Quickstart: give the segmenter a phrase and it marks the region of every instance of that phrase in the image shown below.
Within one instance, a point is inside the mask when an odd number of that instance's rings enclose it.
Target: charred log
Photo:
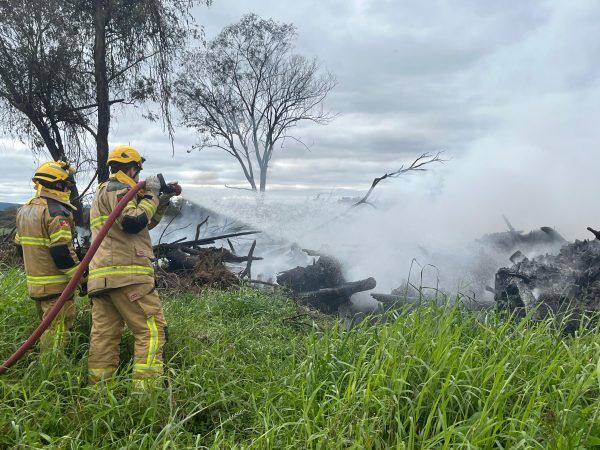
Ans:
[[[376,280],[371,277],[366,279],[353,282],[348,282],[333,288],[323,288],[315,291],[299,293],[297,296],[299,303],[315,308],[326,313],[335,313],[339,307],[350,302],[350,298],[353,294],[364,291],[370,290],[376,287]]]
[[[172,272],[189,271],[193,271],[198,263],[198,259],[183,252],[182,248],[173,248],[167,252],[165,256],[168,262],[168,270]]]
[[[341,263],[335,258],[309,250],[303,250],[308,254],[319,258],[312,264],[305,267],[298,267],[280,273],[277,277],[278,284],[289,289],[299,303],[329,314],[336,313],[339,308],[350,304],[350,299],[353,294],[375,288],[377,282],[372,278],[351,282],[347,282],[344,277]]]
[[[293,292],[297,293],[314,291],[328,287],[336,287],[346,283],[342,273],[341,263],[335,258],[328,256],[321,256],[316,262],[306,267],[298,267],[280,273],[277,277],[277,283],[288,288]]]

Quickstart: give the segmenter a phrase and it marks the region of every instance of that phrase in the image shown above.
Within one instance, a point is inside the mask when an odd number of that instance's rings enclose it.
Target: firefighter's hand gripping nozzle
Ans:
[[[161,195],[163,193],[172,196],[176,196],[181,195],[182,189],[178,182],[174,182],[166,183],[163,174],[157,174],[157,176],[160,181],[161,186],[160,191]]]

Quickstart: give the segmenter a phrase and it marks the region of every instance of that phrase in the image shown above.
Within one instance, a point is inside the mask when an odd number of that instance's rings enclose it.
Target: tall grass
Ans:
[[[142,395],[130,392],[128,363],[124,364],[115,382],[98,388],[85,386],[85,363],[89,317],[87,301],[81,298],[72,346],[64,357],[49,361],[32,352],[0,379],[0,448],[115,448],[148,449],[185,448],[375,448],[592,448],[600,445],[600,328],[581,329],[573,336],[565,336],[550,322],[511,321],[492,313],[478,315],[453,308],[427,307],[395,313],[386,323],[375,325],[363,324],[346,331],[336,321],[315,321],[300,314],[289,300],[247,289],[228,292],[210,291],[200,296],[186,295],[164,300],[169,329],[167,388]],[[0,273],[0,357],[5,358],[30,333],[37,321],[32,303],[26,298],[22,274],[12,269]],[[132,336],[127,335],[122,346],[122,359],[127,362],[131,357]]]

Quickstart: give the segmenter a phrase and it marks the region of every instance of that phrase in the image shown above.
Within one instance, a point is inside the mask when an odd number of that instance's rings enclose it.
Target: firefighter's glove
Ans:
[[[176,194],[172,193],[168,193],[164,192],[160,194],[159,199],[159,208],[168,206],[170,202],[170,199]]]
[[[145,188],[146,192],[150,193],[158,197],[159,194],[161,189],[161,184],[159,178],[156,176],[152,176],[145,179]]]

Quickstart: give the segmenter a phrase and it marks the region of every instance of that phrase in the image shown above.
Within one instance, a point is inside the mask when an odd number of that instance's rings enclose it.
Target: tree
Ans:
[[[83,160],[86,140],[91,136],[96,144],[93,158],[100,182],[109,178],[106,165],[112,106],[119,104],[139,104],[149,100],[159,105],[163,122],[171,136],[173,130],[170,117],[171,77],[174,62],[189,36],[195,32],[190,11],[196,0],[47,0],[0,0],[0,97],[2,101],[3,124],[11,133],[32,142],[35,152],[45,148],[54,159]],[[146,117],[155,120],[158,116],[147,110]]]
[[[56,0],[7,1],[0,0],[0,102],[3,111],[2,122],[5,129],[25,142],[31,142],[34,153],[46,149],[54,160],[67,160],[79,167],[85,159],[87,146],[84,132],[91,129],[88,114],[90,100],[90,91],[81,72],[81,66],[85,56],[83,42],[78,32],[77,13],[69,4]],[[77,206],[82,206],[76,186],[71,194],[73,203]],[[83,222],[82,208],[79,207],[75,218],[78,225]]]
[[[85,105],[91,101],[88,89],[80,71],[84,56],[83,43],[78,33],[76,12],[58,0],[40,0],[18,1],[0,0],[0,100],[3,104],[3,126],[11,133],[31,143],[34,151],[47,150],[54,160],[68,159],[76,163],[82,154],[84,146],[79,136],[90,124]]]
[[[175,102],[183,116],[183,123],[187,126],[197,129],[200,136],[199,148],[219,148],[235,158],[252,190],[264,192],[266,188],[269,163],[277,144],[283,145],[287,138],[299,141],[291,133],[292,129],[301,122],[327,124],[333,117],[323,109],[323,101],[336,83],[335,77],[329,72],[321,73],[318,61],[292,53],[296,30],[292,24],[283,24],[251,14],[243,17],[240,22],[226,27],[216,38],[209,42],[206,49],[186,52],[183,59],[182,70],[175,84]],[[255,170],[257,166],[259,173],[257,182]]]

